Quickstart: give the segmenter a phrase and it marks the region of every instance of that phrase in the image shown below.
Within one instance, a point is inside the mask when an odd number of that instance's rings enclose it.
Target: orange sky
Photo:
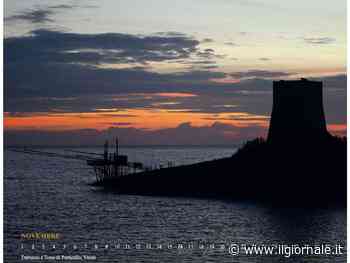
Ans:
[[[100,112],[92,113],[34,113],[30,115],[18,116],[10,116],[5,113],[4,124],[5,129],[12,130],[64,130],[87,129],[93,129],[102,130],[111,127],[132,127],[142,129],[156,130],[160,129],[176,127],[182,123],[189,122],[194,126],[209,126],[216,122],[228,124],[238,127],[259,126],[267,128],[269,124],[269,117],[260,115],[253,115],[248,113],[234,112],[210,113],[192,112],[188,110],[143,109],[130,109],[115,111],[108,111],[100,108]],[[344,134],[346,131],[346,124],[328,124],[329,131],[335,134]]]
[[[253,115],[246,113],[242,113],[226,112],[213,114],[209,113],[192,112],[189,110],[176,110],[154,109],[129,109],[117,111],[107,111],[100,108],[100,112],[92,113],[60,113],[36,114],[21,116],[17,116],[13,117],[6,114],[4,120],[5,129],[20,130],[32,129],[51,130],[66,130],[92,128],[93,129],[102,130],[112,126],[117,127],[130,127],[154,130],[175,127],[184,122],[190,122],[194,126],[205,126],[210,125],[217,121],[239,127],[246,127],[250,125],[254,125],[267,126],[268,121],[268,117],[260,115]]]

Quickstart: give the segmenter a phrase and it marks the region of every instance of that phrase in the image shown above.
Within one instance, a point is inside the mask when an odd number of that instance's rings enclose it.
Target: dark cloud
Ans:
[[[338,124],[343,124],[347,123],[347,111],[346,107],[347,103],[347,75],[339,75],[337,76],[333,76],[322,78],[316,78],[316,80],[324,81],[323,82],[324,89],[323,93],[325,114],[327,123]]]
[[[49,9],[36,9],[34,10],[30,10],[24,11],[19,14],[7,17],[5,20],[7,22],[16,21],[20,20],[25,21],[36,24],[41,23],[49,22],[53,22],[54,20],[49,17],[55,13],[55,12]]]
[[[252,71],[233,74],[235,78],[244,78],[238,83],[217,83],[210,80],[227,77],[226,73],[206,71],[195,71],[176,73],[162,73],[149,72],[142,69],[100,69],[83,65],[61,64],[38,64],[30,67],[16,64],[12,66],[5,67],[4,92],[5,100],[5,111],[13,113],[20,112],[93,112],[100,108],[109,109],[148,108],[162,108],[172,110],[180,110],[187,109],[197,112],[213,113],[218,112],[245,112],[253,114],[269,116],[272,105],[272,82],[271,77],[283,77],[287,73],[282,73],[266,71]],[[346,123],[346,75],[334,77],[322,78],[324,82],[325,106],[327,121],[331,123]],[[181,92],[197,94],[197,97],[179,98],[156,97],[151,94],[160,92]],[[233,108],[229,108],[224,105],[237,105]],[[134,96],[135,92],[142,95]],[[267,79],[257,78],[259,76]]]
[[[60,100],[53,100],[34,98],[24,100],[20,97],[14,104],[13,108],[17,107],[21,112],[13,112],[6,115],[8,116],[25,117],[38,115],[39,113],[22,112],[52,107],[71,109],[67,112],[75,112],[96,111],[96,108],[116,108],[121,110],[125,108],[152,108],[152,104],[159,103],[154,107],[171,110],[188,109],[194,112],[202,112],[213,113],[212,117],[205,118],[216,122],[233,120],[244,121],[261,121],[269,118],[272,106],[272,81],[264,79],[249,79],[236,84],[224,85],[209,85],[207,90],[200,86],[196,91],[197,96],[182,98],[152,97],[152,93],[136,94],[127,94],[116,96],[92,96],[88,97],[80,96],[74,99]],[[81,130],[64,132],[28,131],[5,131],[5,144],[10,145],[50,145],[54,142],[58,145],[66,144],[71,145],[102,145],[104,140],[117,135],[121,138],[123,144],[199,144],[220,144],[239,143],[247,139],[266,135],[266,129],[253,124],[245,128],[219,123],[210,126],[198,127],[185,123],[175,128],[150,131],[128,127],[127,122],[117,126],[119,116],[125,118],[125,115],[116,110],[114,115],[116,122],[109,125],[118,127],[103,131],[89,130]],[[324,100],[327,124],[346,124],[346,75],[338,76],[321,78],[324,84]],[[233,112],[224,117],[214,113]],[[237,112],[256,114],[260,116],[242,114],[237,116]],[[175,88],[168,91],[185,91],[181,88]],[[104,118],[103,110],[99,118]],[[111,117],[110,112],[104,116]],[[189,86],[187,92],[192,91]],[[128,117],[135,117],[134,114]],[[344,130],[338,133],[343,134]]]
[[[292,76],[294,73],[280,71],[254,70],[227,73],[209,70],[216,68],[215,59],[219,58],[214,49],[199,50],[200,41],[182,34],[171,33],[160,36],[145,36],[113,33],[101,34],[81,34],[42,30],[35,30],[30,36],[12,37],[4,40],[4,83],[5,111],[15,114],[37,112],[93,112],[100,109],[153,108],[160,107],[171,110],[181,110],[185,109],[195,112],[245,112],[258,115],[270,116],[272,101],[272,79]],[[329,123],[346,123],[346,76],[323,78],[325,85],[325,102],[326,116]],[[136,100],[113,100],[118,94],[144,93],[155,93],[157,92],[182,92],[198,94],[198,97],[180,98],[148,98],[142,95]],[[154,61],[173,62],[196,66],[201,69],[170,73],[159,73],[151,71],[147,64]],[[97,66],[104,63],[128,63],[130,68],[110,69]],[[213,80],[228,78],[236,78],[240,83],[218,83]],[[142,67],[132,62],[142,63]],[[236,105],[228,109],[227,105]]]
[[[318,45],[331,44],[335,42],[336,40],[335,38],[327,37],[312,37],[308,38],[304,38],[304,41],[309,44]]]
[[[98,34],[81,34],[60,32],[41,29],[32,31],[30,36],[13,37],[5,39],[4,46],[6,63],[87,63],[91,64],[108,63],[146,63],[152,61],[161,61],[188,58],[192,53],[196,51],[199,41],[189,37],[179,36],[139,36],[135,35],[114,33]]]
[[[114,33],[104,34],[79,34],[45,30],[36,30],[29,36],[14,37],[5,39],[4,43],[5,59],[5,70],[4,74],[6,105],[13,111],[9,105],[14,105],[11,101],[15,98],[68,97],[83,96],[95,94],[100,96],[144,90],[151,91],[167,90],[171,89],[184,90],[190,86],[196,87],[205,85],[212,79],[224,78],[227,74],[220,72],[212,72],[205,69],[174,73],[159,73],[147,71],[146,63],[154,61],[171,61],[182,60],[186,63],[208,66],[213,66],[214,60],[194,60],[192,56],[197,54],[198,40],[185,36],[144,36]],[[109,63],[127,63],[132,66],[132,62],[144,63],[143,67],[136,66],[130,68],[118,69],[98,68],[96,64]],[[213,50],[207,49],[204,53],[213,54]],[[63,102],[51,101],[54,106]]]
[[[187,109],[205,112],[219,112],[228,110],[225,106],[219,107],[214,105],[222,105],[235,104],[239,106],[233,110],[251,112],[259,114],[264,113],[268,114],[271,107],[270,100],[271,82],[266,80],[254,80],[233,84],[217,83],[210,80],[213,79],[225,78],[226,74],[221,72],[201,71],[162,74],[136,69],[100,69],[78,65],[69,65],[55,64],[51,65],[44,64],[33,67],[19,66],[7,67],[5,76],[5,111],[10,112],[93,112],[100,108],[108,109],[145,108],[155,108],[160,107],[168,109]],[[152,94],[162,92],[179,92],[197,94],[197,97],[174,98],[160,97]],[[260,91],[268,91],[266,94]],[[168,102],[177,102],[177,104],[170,103]],[[142,95],[132,95],[137,93]]]
[[[207,66],[203,66],[200,68],[207,69],[215,69],[219,67],[216,65],[205,65]]]
[[[12,98],[47,97],[71,97],[89,95],[97,95],[101,96],[111,94],[148,91],[149,92],[167,91],[171,90],[178,91],[180,90],[185,91],[192,86],[198,88],[207,85],[210,79],[219,78],[223,78],[227,75],[221,72],[201,71],[194,71],[174,73],[162,73],[151,72],[140,69],[105,69],[82,65],[53,63],[49,64],[43,63],[39,63],[31,65],[16,63],[8,63],[5,68],[4,87],[5,85],[5,96],[7,101]]]
[[[221,59],[226,57],[226,55],[216,54],[214,49],[208,48],[202,51],[198,51],[196,54],[199,58],[206,59]]]
[[[238,72],[230,73],[229,75],[234,78],[238,79],[247,78],[277,78],[286,77],[288,76],[295,75],[295,73],[286,72],[278,71],[258,70],[248,70],[250,71]]]
[[[227,74],[220,72],[212,72],[208,70],[216,67],[214,58],[219,57],[213,49],[198,50],[199,41],[185,35],[173,32],[164,36],[145,36],[113,33],[99,34],[80,34],[46,30],[35,30],[29,35],[4,39],[5,65],[4,79],[5,83],[6,108],[12,108],[14,98],[61,97],[84,96],[94,94],[100,95],[124,93],[142,90],[154,90],[185,89],[190,86],[197,87],[205,85],[212,79],[224,78]],[[148,71],[147,63],[155,61],[183,61],[181,63],[196,66],[192,70],[185,72],[162,74]],[[127,63],[130,67],[134,62],[135,67],[116,69],[100,68],[95,66],[105,63]],[[50,100],[52,105],[58,106],[59,102]],[[141,63],[143,67],[137,66]],[[71,110],[67,108],[63,110]]]
[[[62,10],[70,10],[76,8],[95,8],[98,6],[86,5],[79,6],[77,5],[73,5],[61,4],[59,5],[54,5],[46,7],[40,7],[23,11],[11,16],[5,18],[5,22],[10,22],[23,21],[28,22],[34,24],[41,24],[49,22],[55,22],[55,20],[51,17]]]

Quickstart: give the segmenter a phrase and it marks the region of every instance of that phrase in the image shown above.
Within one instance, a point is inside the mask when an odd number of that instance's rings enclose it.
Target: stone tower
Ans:
[[[323,106],[322,86],[322,82],[314,81],[310,81],[306,79],[299,80],[292,80],[288,81],[282,80],[273,82],[273,105],[268,136],[268,142],[270,143],[285,144],[286,142],[290,142],[294,144],[300,142],[304,143],[321,140],[329,135],[327,130]]]

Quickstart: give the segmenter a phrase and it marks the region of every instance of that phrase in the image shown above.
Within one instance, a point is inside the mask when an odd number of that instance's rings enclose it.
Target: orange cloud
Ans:
[[[332,133],[333,134],[341,136],[346,136],[347,130],[347,125],[345,124],[328,124],[327,127],[328,131]]]
[[[269,125],[269,116],[255,115],[243,112],[232,112],[212,113],[194,112],[190,109],[175,110],[159,109],[128,109],[124,110],[110,109],[96,109],[98,112],[68,113],[41,113],[21,114],[11,115],[5,112],[4,119],[4,127],[8,130],[35,130],[60,131],[82,129],[90,129],[103,130],[108,128],[121,126],[149,130],[156,130],[176,127],[182,123],[190,123],[194,127],[210,126],[219,121],[220,123],[232,125],[238,128],[244,128],[257,126],[268,129]],[[328,129],[332,134],[345,136],[347,128],[346,124],[328,124]],[[226,134],[226,136],[235,136],[235,134]]]
[[[177,127],[180,123],[189,122],[194,126],[200,126],[211,125],[219,120],[223,123],[233,125],[237,127],[247,127],[252,125],[256,125],[266,127],[269,119],[265,116],[253,115],[248,113],[236,112],[208,113],[194,112],[189,109],[177,110],[155,109],[128,109],[119,111],[111,109],[95,109],[99,112],[87,113],[48,113],[44,115],[41,113],[28,115],[18,116],[5,115],[4,122],[5,129],[20,130],[32,129],[39,130],[62,130],[85,129],[90,128],[100,130],[106,129],[116,123],[129,123],[130,127],[153,130]]]

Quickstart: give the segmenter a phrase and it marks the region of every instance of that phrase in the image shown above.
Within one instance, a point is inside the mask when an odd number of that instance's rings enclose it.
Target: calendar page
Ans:
[[[5,0],[3,8],[3,102],[3,262],[265,262],[346,262],[347,136],[347,61],[346,1],[208,0],[102,0]]]

